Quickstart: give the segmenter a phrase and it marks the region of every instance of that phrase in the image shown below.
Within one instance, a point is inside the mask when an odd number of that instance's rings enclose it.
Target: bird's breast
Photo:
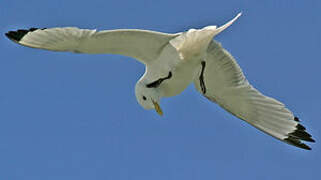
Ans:
[[[167,97],[178,95],[180,93],[192,82],[196,73],[200,66],[201,62],[201,57],[190,57],[187,59],[183,59],[180,57],[178,52],[172,45],[168,44],[163,50],[158,59],[148,66],[146,76],[151,79],[157,79],[169,76],[168,75],[171,71],[171,78],[164,80],[161,84],[159,88],[161,88],[161,92],[162,96]]]
[[[183,63],[171,70],[172,74],[172,77],[169,79],[163,82],[160,88],[162,88],[163,96],[167,97],[174,96],[179,94],[186,89],[188,85],[192,82],[194,78],[199,66],[194,63],[193,64],[189,63]]]

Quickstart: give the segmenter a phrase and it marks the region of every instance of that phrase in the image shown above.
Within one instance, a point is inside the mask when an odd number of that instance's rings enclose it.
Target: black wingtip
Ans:
[[[5,33],[5,36],[10,39],[10,32],[9,34],[10,30],[9,32]]]
[[[4,34],[8,37],[6,38],[8,38],[13,41],[19,42],[27,33],[32,32],[38,29],[39,28],[31,28],[27,30],[25,29],[20,29],[16,31],[10,31]]]
[[[305,131],[297,129],[293,132],[288,134],[288,136],[294,138],[310,142],[315,142],[314,138],[313,140],[310,134]]]
[[[29,32],[31,31],[25,30],[18,30],[16,31],[10,31],[5,34],[9,39],[14,41],[18,42]]]
[[[307,131],[306,133],[306,128],[302,125],[298,123],[296,126],[296,129],[292,132],[288,134],[288,137],[283,140],[290,144],[307,150],[311,150],[311,148],[305,144],[301,142],[301,140],[304,141],[311,142],[315,142],[315,141],[312,137]],[[298,117],[294,117],[294,121],[299,122],[300,122]]]
[[[308,150],[312,150],[310,147],[305,144],[301,142],[299,141],[301,140],[294,139],[289,137],[289,138],[284,139],[284,141],[290,144],[303,149]]]

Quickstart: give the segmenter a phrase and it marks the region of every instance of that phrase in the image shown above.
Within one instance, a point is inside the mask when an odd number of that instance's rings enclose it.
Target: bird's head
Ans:
[[[159,88],[150,88],[146,87],[146,84],[145,84],[140,81],[138,81],[135,88],[135,92],[136,98],[139,104],[145,109],[155,109],[155,110],[159,115],[163,115],[163,113],[159,105],[160,99],[160,92]]]

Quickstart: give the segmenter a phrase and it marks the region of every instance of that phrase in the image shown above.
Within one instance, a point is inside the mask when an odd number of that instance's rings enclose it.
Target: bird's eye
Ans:
[[[148,99],[144,96],[142,96],[143,100],[147,100]]]

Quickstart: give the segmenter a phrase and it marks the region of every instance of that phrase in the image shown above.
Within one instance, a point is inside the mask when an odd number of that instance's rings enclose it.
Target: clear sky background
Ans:
[[[321,0],[271,0],[267,1],[249,0],[204,0],[184,1],[164,0],[160,1],[144,0],[92,0],[88,1],[70,0],[27,0],[6,0],[1,3],[0,17],[1,46],[0,61],[0,180],[86,180],[90,179],[105,180],[191,180],[210,179],[283,180],[287,179],[298,180],[302,179],[315,180],[321,179],[321,93],[321,55]],[[98,29],[138,28],[172,33],[210,25],[222,25],[240,12],[244,12],[239,20],[216,38],[234,55],[250,82],[260,91],[281,101],[301,119],[303,124],[317,141],[311,145],[313,151],[305,151],[281,142],[261,132],[231,115],[215,104],[208,101],[190,85],[181,95],[161,100],[164,116],[160,117],[153,111],[146,111],[136,102],[134,87],[136,82],[144,72],[144,66],[131,58],[115,55],[91,55],[51,52],[18,46],[4,37],[5,32],[22,28],[76,26],[81,28]]]

